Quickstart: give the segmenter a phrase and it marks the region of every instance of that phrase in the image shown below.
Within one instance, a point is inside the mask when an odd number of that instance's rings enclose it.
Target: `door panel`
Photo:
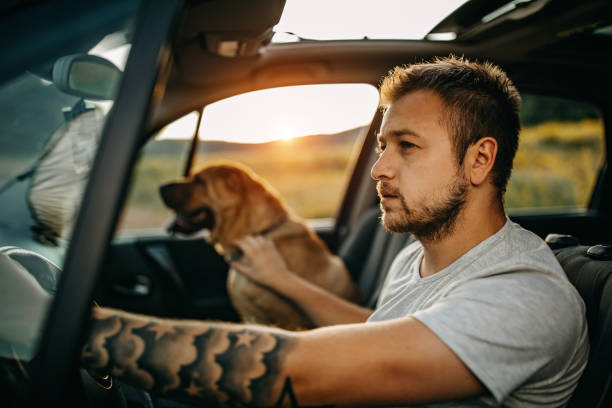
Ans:
[[[232,306],[226,290],[226,282],[228,267],[222,257],[217,254],[211,246],[202,239],[177,239],[170,237],[158,237],[119,242],[113,244],[105,261],[101,279],[95,298],[100,304],[141,313],[172,317],[230,321],[238,321],[238,316]]]

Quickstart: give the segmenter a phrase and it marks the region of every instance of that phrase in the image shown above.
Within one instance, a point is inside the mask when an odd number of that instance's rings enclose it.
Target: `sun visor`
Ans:
[[[264,47],[270,43],[274,34],[271,27],[265,31],[260,33],[256,32],[250,33],[241,32],[231,33],[206,33],[205,40],[207,50],[214,54],[230,58],[250,56],[256,55],[260,49]]]
[[[236,0],[221,0],[204,2],[194,5],[184,19],[179,36],[180,41],[188,41],[199,37],[203,46],[210,53],[230,58],[256,55],[261,49],[270,43],[273,35],[272,28],[279,22],[286,0],[254,0],[250,1]]]

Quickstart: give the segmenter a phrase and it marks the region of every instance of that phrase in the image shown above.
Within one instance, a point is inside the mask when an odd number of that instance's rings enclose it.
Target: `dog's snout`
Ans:
[[[185,201],[187,196],[187,192],[184,183],[178,183],[174,182],[172,183],[168,183],[163,185],[159,187],[160,194],[165,205],[173,209],[178,209],[182,207]]]

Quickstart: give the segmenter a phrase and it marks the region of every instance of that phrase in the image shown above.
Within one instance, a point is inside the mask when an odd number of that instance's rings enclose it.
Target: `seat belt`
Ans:
[[[405,247],[415,241],[415,238],[410,234],[403,234],[401,235],[393,235],[386,246],[386,251],[383,259],[382,259],[376,279],[374,290],[370,297],[368,307],[375,308],[377,303],[389,271],[391,265],[399,252]]]
[[[375,284],[380,271],[381,260],[383,256],[388,241],[391,236],[384,228],[377,226],[371,248],[367,259],[361,274],[358,284],[360,290],[366,301],[366,306],[371,307],[372,302],[376,301],[373,297],[375,289]]]

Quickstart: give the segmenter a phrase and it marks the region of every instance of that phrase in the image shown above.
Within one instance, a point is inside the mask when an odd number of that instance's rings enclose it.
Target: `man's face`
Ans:
[[[383,212],[382,223],[388,229],[395,232],[412,232],[419,240],[438,240],[452,231],[454,224],[466,200],[469,184],[465,177],[463,169],[459,168],[448,130],[441,124],[445,106],[439,96],[432,91],[418,90],[405,95],[392,104],[384,115],[378,140],[378,145],[380,157],[373,167],[371,173],[373,178],[378,180],[377,187]]]

